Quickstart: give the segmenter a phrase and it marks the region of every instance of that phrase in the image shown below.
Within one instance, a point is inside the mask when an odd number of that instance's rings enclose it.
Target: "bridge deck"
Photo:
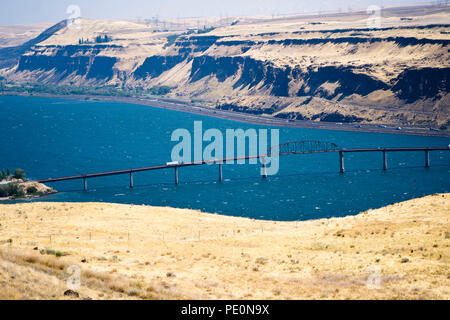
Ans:
[[[259,155],[240,157],[229,158],[201,161],[197,162],[183,163],[171,165],[169,164],[121,170],[102,172],[85,174],[70,176],[37,180],[40,183],[47,183],[71,180],[83,179],[116,175],[127,174],[131,174],[137,172],[157,170],[192,166],[196,166],[208,164],[220,164],[235,161],[264,158],[271,155],[268,155]],[[324,150],[319,150],[300,152],[292,151],[294,152],[280,152],[279,156],[299,154],[310,154],[321,153],[338,152],[342,154],[344,153],[365,152],[389,152],[412,151],[423,151],[427,152],[432,151],[443,151],[450,150],[450,147],[414,147],[412,148],[366,148],[346,149]]]

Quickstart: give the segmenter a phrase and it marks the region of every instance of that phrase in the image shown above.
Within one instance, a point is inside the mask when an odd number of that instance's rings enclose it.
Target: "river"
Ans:
[[[388,154],[389,170],[383,173],[381,153],[358,153],[345,155],[346,174],[339,174],[339,161],[337,153],[287,156],[280,158],[280,169],[277,175],[261,180],[260,165],[223,165],[224,182],[218,182],[218,168],[214,165],[179,169],[180,185],[173,185],[174,171],[168,170],[134,173],[134,189],[128,188],[128,175],[88,179],[88,192],[83,192],[83,181],[69,181],[49,184],[61,192],[38,200],[43,201],[110,202],[198,209],[207,212],[271,220],[303,220],[355,214],[365,210],[434,193],[450,191],[450,151],[436,151],[430,153],[431,169],[424,168],[424,152],[397,152]],[[225,129],[279,129],[280,142],[314,140],[333,142],[342,148],[387,147],[443,147],[450,145],[450,138],[362,132],[293,128],[275,128],[126,103],[18,96],[0,96],[0,169],[24,168],[29,179],[38,179],[163,164],[171,160],[171,151],[176,142],[171,141],[172,132],[180,127],[193,131],[194,121],[202,121],[203,129],[215,128],[225,133]]]

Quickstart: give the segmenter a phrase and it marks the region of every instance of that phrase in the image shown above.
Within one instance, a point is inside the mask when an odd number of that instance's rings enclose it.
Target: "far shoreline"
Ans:
[[[215,109],[189,103],[185,101],[168,98],[161,98],[157,97],[151,98],[122,97],[95,95],[61,95],[41,93],[37,94],[30,94],[15,92],[0,92],[0,96],[14,96],[35,97],[65,99],[74,100],[87,101],[91,100],[105,102],[117,102],[141,105],[199,115],[239,122],[276,127],[282,127],[345,131],[376,133],[393,134],[412,135],[442,137],[450,137],[450,131],[432,131],[422,128],[404,127],[400,131],[393,127],[381,128],[377,125],[361,124],[361,128],[352,127],[357,123],[344,123],[340,126],[333,122],[321,122],[302,120],[296,120],[292,122],[287,120],[272,117],[249,114],[232,111]]]
[[[53,191],[55,192],[50,192],[45,194],[29,196],[17,198],[6,197],[0,198],[0,204],[13,204],[30,202],[35,201],[54,195],[59,193],[59,191]]]

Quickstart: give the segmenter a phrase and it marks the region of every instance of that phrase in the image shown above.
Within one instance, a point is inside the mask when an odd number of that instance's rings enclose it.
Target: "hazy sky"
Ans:
[[[159,19],[181,17],[228,16],[263,14],[267,15],[297,13],[319,11],[324,11],[353,8],[365,8],[370,5],[389,6],[410,3],[421,3],[425,0],[291,0],[193,0],[187,1],[179,0],[46,0],[0,0],[0,25],[19,24],[42,22],[57,22],[69,17],[67,11],[68,5],[76,5],[80,8],[82,17],[98,19],[108,19],[112,20],[159,17]]]

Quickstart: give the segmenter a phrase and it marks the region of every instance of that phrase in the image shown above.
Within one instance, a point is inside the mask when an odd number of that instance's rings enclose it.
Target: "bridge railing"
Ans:
[[[289,142],[281,144],[271,147],[268,151],[269,157],[273,153],[281,155],[296,154],[317,153],[337,151],[339,149],[337,145],[331,142],[317,141],[297,141]]]

